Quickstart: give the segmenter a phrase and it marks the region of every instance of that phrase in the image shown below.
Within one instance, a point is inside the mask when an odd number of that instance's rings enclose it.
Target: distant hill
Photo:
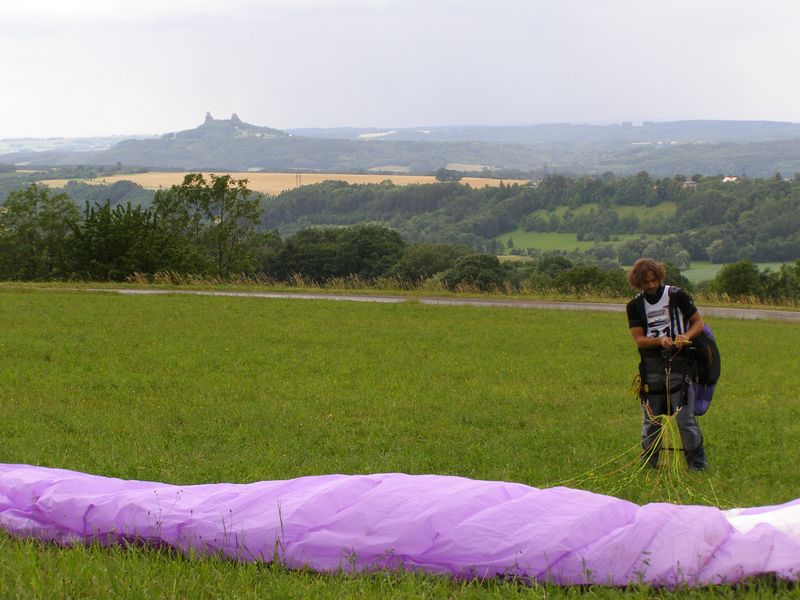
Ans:
[[[732,174],[766,178],[778,171],[788,176],[800,171],[800,124],[756,121],[708,121],[646,122],[642,124],[590,125],[557,124],[513,127],[442,127],[395,129],[357,128],[280,130],[245,123],[234,114],[230,119],[215,119],[208,113],[203,123],[195,129],[166,134],[158,138],[121,141],[108,149],[78,152],[57,149],[0,154],[0,163],[58,166],[93,164],[176,170],[284,171],[289,170],[334,172],[399,171],[428,174],[442,167],[465,170],[481,170],[537,176],[545,173],[587,174],[611,171],[621,176],[645,170],[656,177],[677,174]]]
[[[645,143],[666,144],[740,142],[759,142],[800,138],[800,124],[787,122],[753,121],[691,120],[687,121],[661,122],[646,121],[640,124],[626,123],[606,125],[572,124],[566,123],[523,126],[469,126],[394,128],[318,128],[292,129],[288,132],[309,137],[347,139],[372,139],[384,141],[439,141],[458,142],[473,141],[533,145],[575,143],[595,143],[613,145],[624,145]]]
[[[80,137],[23,138],[0,139],[0,157],[4,154],[26,152],[44,152],[48,151],[67,152],[101,151],[109,148],[120,142],[131,138],[131,136],[115,135],[116,136]],[[155,136],[136,136],[138,138],[153,137]]]
[[[343,172],[388,171],[431,172],[450,163],[477,164],[497,168],[533,168],[541,163],[539,158],[531,164],[531,150],[521,146],[481,143],[435,143],[412,141],[377,143],[373,140],[358,140],[319,138],[295,135],[275,129],[247,124],[234,114],[230,119],[215,119],[207,114],[204,123],[195,129],[166,134],[156,139],[127,140],[101,152],[23,152],[0,156],[0,161],[58,166],[86,164],[143,166],[160,169],[192,170],[211,169],[242,171],[253,170],[298,170]]]

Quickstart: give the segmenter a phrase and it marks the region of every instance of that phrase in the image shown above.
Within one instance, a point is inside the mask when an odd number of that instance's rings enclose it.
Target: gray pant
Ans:
[[[676,418],[686,460],[690,469],[704,469],[707,465],[702,435],[694,413],[695,397],[688,380],[689,365],[686,356],[676,356],[669,360],[660,354],[644,357],[644,373],[647,386],[646,403],[642,405],[643,418],[642,433],[643,455],[651,467],[657,466],[660,450],[658,436],[661,426],[659,422],[651,418],[660,415],[677,413]]]

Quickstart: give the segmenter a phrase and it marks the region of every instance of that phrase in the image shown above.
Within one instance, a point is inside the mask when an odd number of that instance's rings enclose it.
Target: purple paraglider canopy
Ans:
[[[379,474],[369,475],[329,475],[245,484],[174,485],[100,477],[71,471],[24,465],[0,464],[0,527],[11,534],[63,543],[113,543],[133,540],[202,553],[219,554],[239,561],[280,561],[292,569],[306,567],[320,571],[352,571],[401,568],[465,577],[511,575],[564,585],[649,583],[655,585],[702,585],[734,582],[767,572],[792,581],[800,578],[800,499],[780,506],[723,511],[717,508],[660,503],[641,506],[616,498],[563,487],[539,489],[521,484],[432,475]]]

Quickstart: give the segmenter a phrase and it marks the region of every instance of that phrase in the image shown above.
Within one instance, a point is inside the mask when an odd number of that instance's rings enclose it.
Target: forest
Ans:
[[[723,177],[686,177],[654,178],[644,171],[632,177],[616,177],[610,173],[597,177],[570,177],[554,175],[527,185],[514,185],[477,189],[451,182],[434,185],[396,186],[389,183],[362,186],[331,182],[288,190],[265,204],[262,225],[286,233],[305,227],[373,222],[393,228],[413,242],[461,244],[478,251],[497,253],[502,250],[496,237],[520,229],[525,231],[575,233],[578,240],[601,242],[590,253],[618,265],[631,264],[636,256],[651,255],[687,268],[691,260],[709,260],[720,264],[745,259],[757,262],[790,261],[800,257],[800,178],[786,179],[780,173],[769,179],[738,178],[725,182]],[[534,250],[516,247],[514,254],[537,254]],[[655,211],[631,211],[630,207],[666,209]]]
[[[90,186],[93,200],[83,199],[83,209],[69,195],[35,183],[9,194],[0,208],[0,280],[178,280],[187,276],[224,279],[254,275],[273,282],[321,284],[346,279],[354,285],[515,292],[555,290],[565,293],[629,294],[623,267],[644,254],[668,262],[669,282],[692,288],[680,272],[683,263],[704,255],[728,261],[707,289],[721,294],[755,296],[774,302],[800,298],[800,263],[797,259],[800,182],[778,178],[727,183],[707,178],[655,180],[643,173],[631,178],[549,178],[536,185],[475,189],[455,183],[404,186],[327,183],[300,187],[272,198],[251,192],[245,180],[195,173],[186,175],[183,184],[155,192],[150,203],[98,201],[97,188]],[[502,263],[491,249],[494,234],[521,224],[533,228],[568,230],[599,240],[637,230],[651,233],[618,244],[598,245],[585,254],[528,252],[528,260]],[[616,219],[614,209],[634,202],[648,207],[673,202],[675,213],[640,221],[634,214]],[[753,260],[761,248],[787,263],[778,271],[759,271]],[[569,211],[592,205],[587,217],[569,217]],[[123,184],[119,198],[137,191]],[[555,210],[566,207],[562,217]]]

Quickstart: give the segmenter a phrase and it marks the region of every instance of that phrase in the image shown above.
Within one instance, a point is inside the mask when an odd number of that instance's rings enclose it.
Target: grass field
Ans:
[[[535,232],[519,229],[509,233],[500,235],[495,239],[507,247],[509,238],[512,239],[515,248],[533,248],[543,251],[551,251],[562,250],[568,252],[575,250],[584,251],[591,249],[597,242],[591,241],[578,241],[575,233],[542,232]],[[692,283],[696,284],[713,279],[724,265],[705,261],[692,261],[689,269],[682,272]],[[769,269],[776,271],[785,263],[777,262],[755,263],[760,270]],[[622,234],[615,237],[620,241],[638,238],[642,234]],[[505,256],[504,259],[511,259],[511,256]]]
[[[719,271],[724,265],[720,264],[703,261],[692,261],[689,269],[681,273],[694,283],[698,283],[704,281],[708,281],[714,278]],[[774,271],[778,271],[784,263],[778,262],[766,262],[764,263],[756,263],[759,269],[763,270],[768,268]]]
[[[512,232],[501,234],[495,238],[506,246],[510,236],[513,240],[515,248],[533,248],[545,251],[560,250],[569,251],[576,250],[585,251],[595,246],[595,241],[578,241],[575,233],[541,232],[527,231],[521,228]],[[621,218],[634,213],[640,220],[659,216],[667,216],[675,214],[676,206],[674,202],[664,202],[652,207],[636,206],[614,206],[613,208]],[[593,210],[600,211],[600,204],[586,204],[572,210],[573,214],[577,216],[586,214]],[[619,240],[623,240],[638,238],[643,234],[621,234],[613,236]],[[553,212],[562,217],[570,209],[566,206],[559,206]],[[542,209],[534,212],[545,217],[550,211]]]
[[[457,307],[181,296],[133,297],[84,293],[2,289],[0,293],[0,408],[0,462],[40,464],[112,476],[177,483],[246,482],[314,474],[391,472],[450,474],[546,486],[575,478],[573,485],[642,503],[670,499],[672,493],[643,473],[622,489],[609,479],[580,476],[628,447],[635,454],[641,415],[627,390],[638,360],[622,314]],[[393,595],[435,597],[624,596],[622,590],[531,588],[511,582],[468,583],[410,574],[382,574],[359,578],[287,572],[275,566],[240,565],[216,560],[195,560],[148,549],[58,548],[0,537],[0,596],[320,597]],[[796,350],[800,343],[800,327],[782,323],[711,320],[723,354],[725,371],[709,414],[701,419],[711,464],[707,474],[690,476],[683,501],[728,507],[780,503],[798,496],[795,465],[800,461]],[[766,582],[751,589],[723,587],[699,595],[778,595],[788,588]],[[628,590],[628,596],[647,597],[651,590]]]
[[[248,189],[272,195],[303,185],[317,184],[327,180],[343,181],[352,184],[361,184],[378,183],[389,180],[398,185],[421,184],[436,183],[436,177],[417,175],[352,174],[316,173],[255,173],[247,172],[229,173],[219,172],[215,175],[229,174],[237,179],[248,179]],[[147,189],[167,188],[182,183],[186,173],[176,172],[149,172],[143,173],[118,175],[86,180],[75,180],[91,184],[104,185],[123,180],[131,181]],[[502,180],[505,184],[513,183],[526,184],[527,180],[507,180],[471,177],[461,178],[461,183],[468,184],[473,187],[497,187]],[[41,181],[51,187],[62,187],[70,180],[62,179]]]

